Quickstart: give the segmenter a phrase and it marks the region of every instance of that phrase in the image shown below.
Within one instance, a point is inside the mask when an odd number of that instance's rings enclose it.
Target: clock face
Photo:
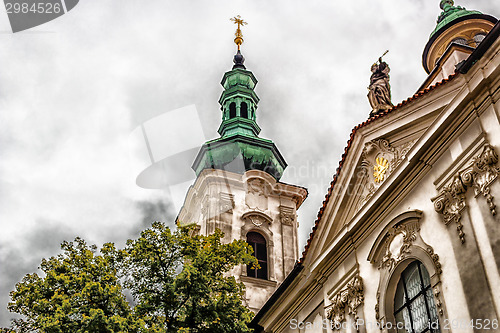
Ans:
[[[374,166],[374,176],[375,182],[381,182],[384,180],[389,164],[388,160],[382,157],[376,157],[376,162]]]

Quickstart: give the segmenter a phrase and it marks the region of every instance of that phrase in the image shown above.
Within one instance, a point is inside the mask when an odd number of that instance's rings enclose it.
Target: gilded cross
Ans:
[[[235,35],[236,37],[234,40],[238,47],[238,50],[240,50],[240,46],[243,42],[243,36],[241,30],[241,26],[243,26],[247,24],[240,16],[241,15],[237,15],[236,17],[229,19],[232,21],[236,24],[238,25]]]

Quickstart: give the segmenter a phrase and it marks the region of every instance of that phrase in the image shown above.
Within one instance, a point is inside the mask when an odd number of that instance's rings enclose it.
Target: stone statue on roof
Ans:
[[[393,107],[391,100],[391,92],[389,80],[389,73],[390,69],[387,63],[382,60],[382,55],[377,62],[373,64],[371,68],[372,74],[370,78],[370,85],[368,88],[369,91],[367,96],[372,109],[370,116],[375,115],[382,111],[389,109]],[[388,52],[386,51],[384,55]]]

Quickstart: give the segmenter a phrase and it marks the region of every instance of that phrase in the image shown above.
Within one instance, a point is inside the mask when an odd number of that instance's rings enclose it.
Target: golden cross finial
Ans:
[[[241,15],[237,15],[236,17],[229,19],[232,21],[236,24],[238,25],[235,35],[236,36],[234,40],[238,47],[238,50],[240,50],[240,46],[243,42],[243,36],[241,30],[241,26],[243,26],[247,24],[240,16]]]

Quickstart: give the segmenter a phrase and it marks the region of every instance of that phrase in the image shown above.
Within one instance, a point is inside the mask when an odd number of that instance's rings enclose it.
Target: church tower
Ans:
[[[189,188],[184,204],[178,216],[179,223],[196,223],[198,234],[208,235],[218,229],[224,232],[224,241],[245,240],[253,247],[255,255],[259,262],[259,270],[244,266],[236,268],[230,273],[246,285],[246,304],[252,311],[257,312],[291,271],[299,257],[297,211],[307,196],[307,190],[301,187],[279,182],[287,164],[274,143],[270,140],[259,137],[260,129],[257,123],[257,106],[259,99],[254,90],[258,81],[251,71],[247,70],[244,64],[245,59],[239,50],[242,43],[241,25],[247,24],[239,16],[232,19],[238,26],[235,41],[239,49],[234,57],[232,70],[225,73],[221,83],[224,89],[219,100],[222,113],[222,121],[218,131],[220,137],[205,143],[200,150],[192,166],[197,176],[195,183]]]

